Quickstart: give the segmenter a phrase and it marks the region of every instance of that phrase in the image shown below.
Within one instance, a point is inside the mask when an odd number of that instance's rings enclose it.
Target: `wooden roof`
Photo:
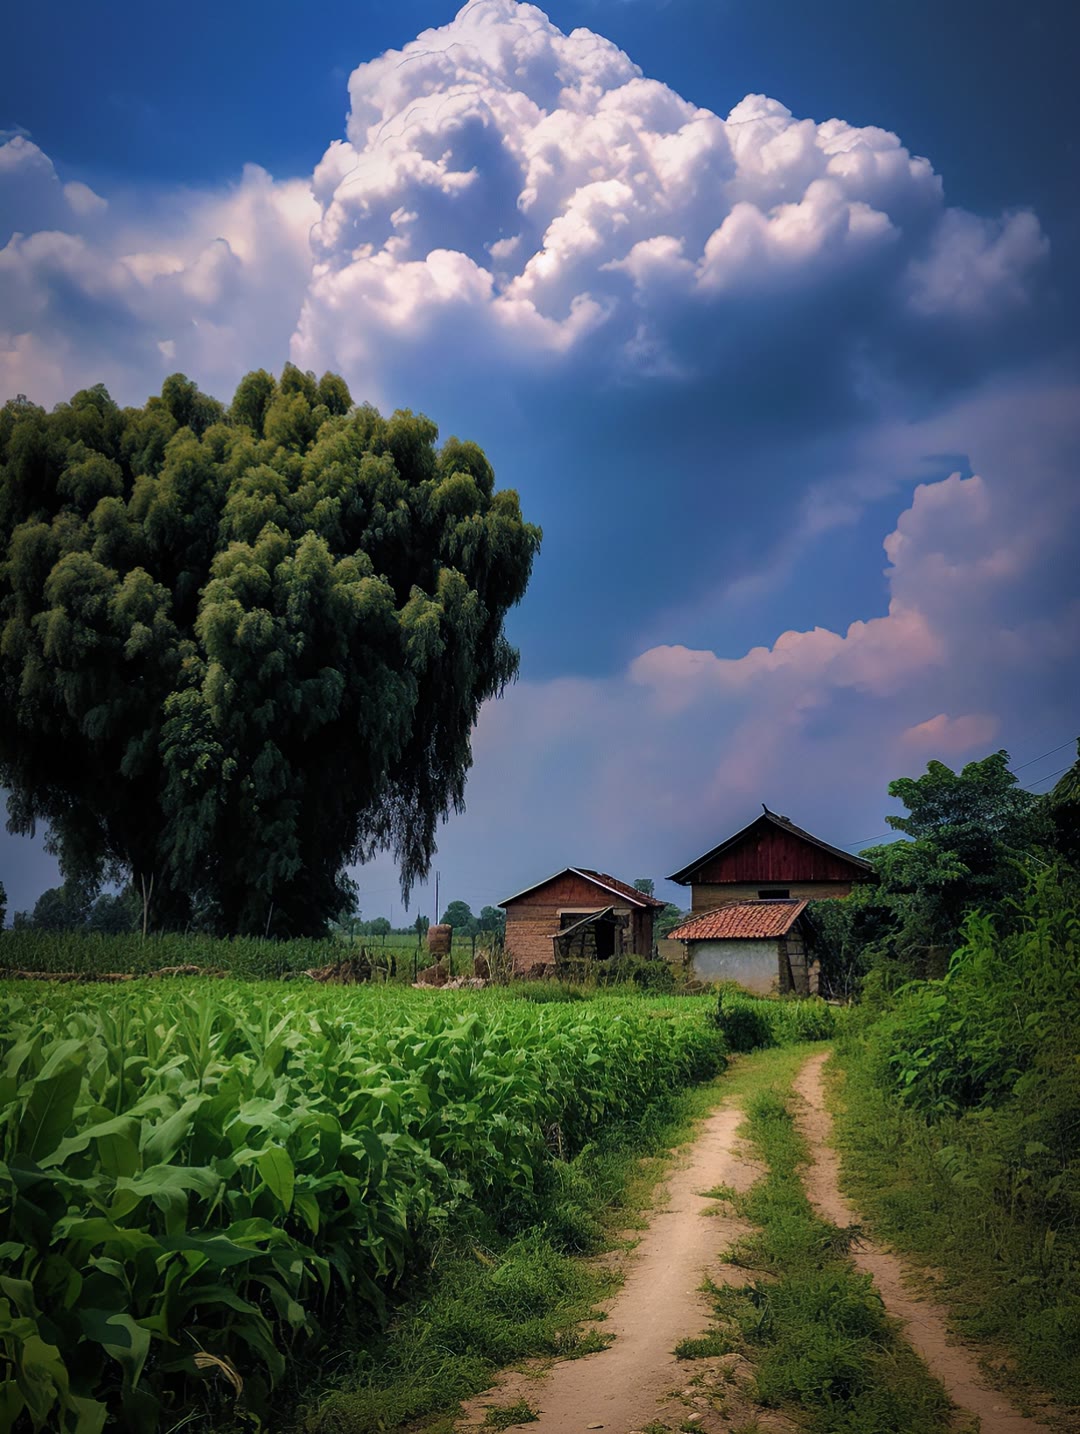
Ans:
[[[669,933],[669,939],[688,941],[739,939],[748,940],[763,939],[776,939],[787,935],[807,907],[807,900],[762,900],[729,903],[682,924]]]
[[[841,850],[797,826],[788,819],[765,808],[763,814],[718,845],[672,875],[668,879],[683,885],[691,884],[694,876],[702,866],[735,847],[748,838],[755,830],[763,827],[775,829],[800,840],[828,854],[852,869],[852,879],[865,879],[874,875],[872,864]]]
[[[521,898],[566,875],[575,875],[596,886],[609,895],[616,895],[623,901],[639,909],[659,909],[666,905],[664,901],[651,897],[631,886],[607,874],[590,869],[568,867],[497,903],[502,908]]]

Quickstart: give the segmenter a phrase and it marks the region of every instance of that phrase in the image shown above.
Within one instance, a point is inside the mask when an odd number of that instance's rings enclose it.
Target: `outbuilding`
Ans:
[[[691,911],[695,913],[711,910],[730,902],[750,899],[769,900],[839,898],[849,895],[854,884],[877,880],[871,864],[828,843],[765,807],[761,816],[672,875],[669,880],[691,888]]]
[[[573,969],[628,954],[651,956],[653,949],[653,917],[666,904],[605,873],[585,868],[567,868],[498,903],[506,912],[505,944],[516,975],[539,975],[559,969]]]
[[[817,967],[808,954],[810,931],[805,916],[807,900],[780,899],[733,902],[700,915],[672,930],[669,939],[684,942],[688,974],[694,979],[708,983],[733,981],[760,995],[775,992],[808,995],[817,993]]]

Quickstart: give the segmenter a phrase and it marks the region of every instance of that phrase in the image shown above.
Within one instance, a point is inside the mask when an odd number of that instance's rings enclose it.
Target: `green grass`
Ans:
[[[484,1427],[499,1430],[504,1430],[511,1426],[538,1421],[539,1413],[523,1399],[512,1404],[504,1406],[494,1406],[489,1410],[484,1422]]]
[[[360,1354],[342,1355],[342,1369],[334,1385],[308,1397],[295,1427],[305,1434],[377,1434],[416,1421],[427,1422],[490,1386],[498,1370],[531,1358],[574,1358],[605,1348],[610,1339],[594,1321],[597,1303],[613,1293],[617,1283],[613,1275],[580,1256],[626,1246],[624,1235],[652,1205],[656,1185],[664,1177],[677,1150],[726,1090],[724,1078],[676,1092],[651,1107],[640,1120],[607,1133],[569,1161],[549,1161],[535,1199],[545,1216],[510,1238],[491,1229],[448,1243],[433,1262],[430,1277],[408,1297],[383,1336],[369,1340]]]
[[[691,1360],[715,1357],[729,1353],[733,1347],[731,1340],[725,1333],[718,1330],[701,1337],[683,1339],[676,1346],[674,1352],[677,1359],[684,1360]]]
[[[796,1054],[804,1058],[803,1052],[780,1052],[771,1069],[762,1060],[736,1067],[733,1076],[746,1100],[748,1117],[744,1132],[769,1171],[745,1194],[735,1198],[736,1209],[758,1230],[735,1247],[731,1259],[757,1276],[745,1287],[712,1287],[719,1328],[754,1364],[754,1394],[762,1406],[793,1411],[813,1434],[940,1434],[950,1428],[948,1399],[890,1323],[869,1277],[857,1271],[847,1253],[849,1236],[813,1214],[798,1172],[806,1154],[792,1117],[787,1085]],[[768,1078],[782,1070],[785,1077],[774,1085]]]
[[[999,1382],[1021,1401],[1034,1392],[1049,1392],[1067,1406],[1080,1406],[1080,1200],[1073,1173],[1071,1218],[1044,1198],[1035,1174],[1046,1161],[1045,1144],[1016,1138],[1015,1126],[1038,1115],[1038,1109],[1015,1102],[1006,1107],[932,1119],[902,1105],[876,1082],[872,1051],[863,1039],[844,1044],[830,1085],[845,1188],[873,1230],[916,1261],[943,1273],[934,1293],[948,1306],[954,1326],[965,1339],[981,1343]]]

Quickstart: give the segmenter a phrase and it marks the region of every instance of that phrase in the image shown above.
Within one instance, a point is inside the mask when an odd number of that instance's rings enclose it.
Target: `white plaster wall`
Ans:
[[[735,981],[754,993],[765,994],[778,989],[779,977],[778,943],[774,940],[745,940],[730,939],[719,941],[697,941],[690,944],[690,963],[692,977],[705,982]]]

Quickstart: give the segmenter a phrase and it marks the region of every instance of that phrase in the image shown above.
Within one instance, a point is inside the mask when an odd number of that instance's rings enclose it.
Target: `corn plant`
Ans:
[[[636,1119],[658,1096],[717,1069],[720,1043],[700,1003],[660,1013],[625,997],[545,1007],[488,994],[213,982],[182,987],[137,980],[120,987],[64,986],[43,992],[8,982],[0,994],[0,1426],[94,1434],[111,1415],[137,1434],[158,1429],[166,1415],[206,1404],[211,1421],[215,1389],[238,1395],[247,1410],[263,1410],[291,1355],[316,1348],[327,1320],[378,1321],[394,1286],[446,1223],[477,1207],[490,1213],[531,1199],[537,1170],[550,1156],[545,1136],[557,1125],[565,1150],[580,1148],[605,1124]]]

